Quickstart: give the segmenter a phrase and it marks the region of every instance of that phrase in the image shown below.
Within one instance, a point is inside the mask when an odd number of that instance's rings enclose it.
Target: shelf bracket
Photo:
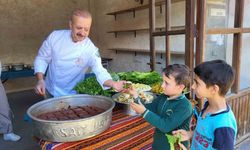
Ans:
[[[117,32],[114,32],[115,36],[116,39],[117,37]]]
[[[135,10],[133,10],[133,18],[135,18]]]
[[[163,53],[160,54],[161,60],[163,57]]]
[[[162,10],[162,5],[160,5],[160,14],[162,14],[163,8]]]
[[[134,30],[134,37],[136,37],[136,30]]]
[[[114,14],[115,22],[116,20],[116,16],[118,15]]]
[[[137,56],[137,52],[135,50],[135,56]]]

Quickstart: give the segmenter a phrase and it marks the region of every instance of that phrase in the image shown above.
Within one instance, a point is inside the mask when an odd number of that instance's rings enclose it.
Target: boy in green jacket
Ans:
[[[167,139],[165,134],[172,134],[172,130],[182,129],[189,130],[189,126],[192,113],[192,108],[191,104],[188,100],[183,93],[183,90],[189,85],[190,81],[190,72],[188,67],[184,65],[178,64],[174,64],[168,66],[164,69],[162,74],[163,80],[162,86],[164,94],[161,95],[154,99],[152,103],[148,104],[142,104],[139,97],[137,92],[133,89],[130,88],[128,91],[135,98],[135,102],[131,102],[130,105],[135,112],[142,115],[143,118],[156,128],[154,133],[152,148],[155,150],[170,150],[170,145]],[[187,147],[189,142],[182,142]]]

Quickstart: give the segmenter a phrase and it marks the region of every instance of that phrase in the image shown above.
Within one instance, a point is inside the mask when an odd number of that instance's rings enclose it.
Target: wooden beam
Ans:
[[[206,35],[205,33],[206,29],[205,30],[206,24],[206,0],[197,0],[197,7],[196,16],[197,14],[196,21],[197,32],[196,39],[196,57],[195,55],[196,60],[195,63],[196,65],[199,64],[204,61],[204,53],[205,49]]]
[[[135,8],[130,8],[116,11],[105,14],[108,15],[114,15],[126,13],[131,12],[133,12],[137,10],[141,10],[146,9],[150,7],[150,3],[145,5],[134,7]],[[165,1],[158,1],[160,2],[156,2],[155,5],[156,6],[161,6],[165,4]],[[175,3],[185,1],[183,0],[172,0],[172,3]]]
[[[195,13],[194,15],[195,7],[195,1],[193,0],[186,0],[186,17],[185,21],[186,25],[185,29],[186,29],[185,46],[185,64],[190,67],[191,70],[193,70],[194,66],[194,19]]]
[[[141,10],[149,8],[150,5],[147,4],[147,5],[140,6],[132,8],[124,9],[125,10],[120,10],[108,13],[105,15],[113,15],[126,13],[131,12],[133,12],[137,10]],[[163,5],[163,2],[159,2],[156,4],[160,6],[160,4]]]
[[[170,19],[171,15],[171,0],[166,0],[165,5],[165,27],[166,31],[165,36],[165,45],[166,51],[165,58],[166,56],[165,61],[167,67],[170,63],[170,58],[171,60],[170,53],[170,39],[168,33],[166,33],[170,30],[170,26],[171,22],[170,24],[171,17]]]
[[[177,30],[165,31],[161,31],[153,32],[153,36],[158,36],[173,35],[181,35],[186,33],[186,30],[184,29],[180,29],[182,30]]]
[[[133,28],[135,29],[131,28],[133,29],[123,29],[117,30],[107,31],[107,33],[126,32],[142,31],[149,31],[149,28]],[[178,30],[183,29],[181,30],[185,29],[185,26],[171,26],[171,30]],[[165,27],[156,27],[155,29],[156,31],[160,31],[165,30]]]
[[[195,34],[194,36],[195,28],[194,24],[195,12],[195,0],[186,0],[186,9],[185,14],[186,12],[185,23],[185,32],[186,30],[185,37],[185,63],[188,67],[189,65],[190,70],[193,70],[194,66],[194,40]],[[190,88],[193,82],[193,72],[191,72],[191,77]],[[194,95],[192,91],[189,96],[190,96],[190,99],[193,99],[194,97]]]
[[[242,29],[240,28],[212,28],[214,29],[209,29],[205,32],[208,34],[228,34],[241,33],[242,31]]]
[[[234,69],[235,69],[235,81],[232,87],[232,92],[237,93],[239,92],[240,88],[240,70],[241,58],[242,40],[242,33],[236,33],[234,34],[233,45],[233,60],[232,64]],[[238,0],[235,4],[235,14],[234,19],[235,17],[234,26],[236,28],[241,28],[243,27],[243,23],[244,7],[244,0]]]
[[[250,28],[243,28],[242,31],[242,33],[250,33]]]
[[[106,50],[118,51],[117,52],[119,51],[124,52],[130,52],[145,53],[150,53],[150,50],[148,49],[141,49],[125,48],[110,48]],[[172,51],[171,49],[170,54],[173,55],[180,56],[184,56],[184,52],[182,51]],[[156,54],[165,54],[165,50],[155,50]]]
[[[153,32],[155,32],[155,0],[150,0],[149,3],[149,31],[150,37],[149,35],[150,40],[149,38],[150,42],[150,65],[151,71],[154,71],[156,66],[155,64],[156,60],[155,44],[154,38],[153,36]]]
[[[243,33],[250,33],[250,28],[245,28],[238,27],[234,28],[219,28],[207,29],[206,33],[209,34],[228,34]]]

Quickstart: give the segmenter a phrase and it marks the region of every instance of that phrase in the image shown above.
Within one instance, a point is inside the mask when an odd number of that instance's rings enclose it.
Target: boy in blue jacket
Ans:
[[[132,94],[135,99],[135,102],[131,102],[130,105],[135,112],[142,115],[143,118],[156,128],[154,133],[152,148],[155,150],[170,150],[170,145],[167,139],[165,134],[172,134],[172,130],[182,129],[189,130],[189,126],[192,113],[192,108],[191,104],[188,100],[183,93],[183,91],[190,83],[190,72],[188,67],[184,65],[178,64],[174,64],[168,66],[164,69],[162,74],[163,80],[162,86],[164,94],[161,95],[154,99],[152,103],[148,104],[142,104],[139,97],[137,92],[133,89],[129,89],[129,93]],[[186,146],[189,146],[187,141],[182,143]]]
[[[194,83],[191,88],[195,91],[197,97],[201,99],[207,99],[202,110],[199,114],[195,111],[195,114],[197,118],[197,122],[195,130],[193,131],[178,130],[173,132],[173,134],[178,134],[179,132],[182,136],[182,140],[188,140],[192,138],[191,150],[203,150],[207,149],[212,150],[212,149],[225,150],[233,150],[237,132],[237,126],[235,118],[233,113],[230,107],[226,102],[225,96],[232,84],[234,80],[234,72],[231,66],[222,60],[215,60],[211,61],[203,62],[194,69],[195,74]]]

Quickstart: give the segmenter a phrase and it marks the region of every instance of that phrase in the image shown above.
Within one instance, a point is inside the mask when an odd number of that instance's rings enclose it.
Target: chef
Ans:
[[[88,37],[90,30],[92,19],[91,15],[88,11],[84,10],[75,10],[72,15],[70,19],[69,24],[70,30],[57,30],[52,32],[43,43],[39,50],[37,57],[35,58],[34,65],[35,73],[38,81],[35,87],[36,93],[42,96],[49,97],[58,97],[60,96],[76,94],[76,91],[72,90],[77,83],[85,78],[85,71],[90,67],[96,76],[97,80],[101,86],[105,89],[111,87],[120,92],[123,88],[125,81],[121,81],[117,82],[113,81],[110,75],[105,68],[101,65],[101,60],[98,49],[92,42]],[[44,76],[46,72],[46,78]]]

